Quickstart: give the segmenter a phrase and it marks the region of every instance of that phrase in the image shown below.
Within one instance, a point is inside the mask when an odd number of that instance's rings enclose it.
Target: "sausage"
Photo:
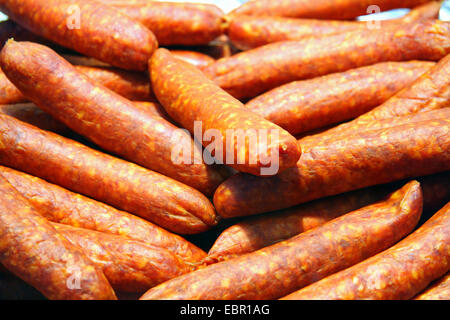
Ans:
[[[185,261],[193,265],[201,263],[206,253],[180,236],[171,233],[149,222],[123,211],[118,210],[110,206],[67,190],[38,178],[0,165],[0,174],[26,199],[37,209],[40,214],[50,221],[80,228],[88,229],[125,237],[143,242],[149,245],[166,249],[172,252]]]
[[[77,51],[85,55],[93,57],[117,67],[124,69],[146,71],[148,60],[158,45],[157,40],[151,31],[139,23],[110,7],[99,2],[87,0],[5,0],[0,3],[0,10],[22,26],[34,33],[61,45]]]
[[[159,117],[155,117],[144,108],[136,108],[132,102],[95,83],[50,49],[44,46],[28,42],[19,42],[9,41],[0,53],[0,63],[5,73],[24,95],[31,99],[42,109],[75,131],[104,149],[152,170],[156,171],[192,187],[207,195],[212,195],[217,186],[227,177],[227,170],[217,166],[208,166],[202,159],[202,149],[187,132],[181,131],[171,123]],[[194,154],[175,154],[180,141],[189,146],[189,152]],[[186,157],[178,161],[177,156]]]
[[[97,268],[103,271],[106,277],[114,289],[124,292],[144,292],[150,288],[163,282],[191,271],[192,267],[185,263],[178,257],[169,251],[160,247],[155,247],[143,242],[116,235],[53,223],[56,230],[93,261]]]
[[[198,52],[194,51],[180,50],[171,50],[172,55],[179,59],[183,60],[186,62],[190,63],[195,66],[201,70],[210,64],[216,61],[215,60],[215,59],[205,54]]]
[[[350,69],[387,61],[429,60],[433,61],[440,59],[450,52],[450,22],[435,20],[426,20],[411,24],[403,25],[385,26],[372,30],[359,30],[316,38],[312,37],[297,41],[288,41],[273,43],[226,58],[220,59],[205,69],[205,73],[226,91],[238,99],[254,97],[259,94],[289,82],[317,77],[331,73],[345,71]]]
[[[447,275],[443,277],[434,283],[434,284],[414,298],[416,300],[449,300],[450,298],[450,273],[447,273]]]
[[[408,62],[387,62],[350,70],[345,72],[332,74],[308,80],[296,81],[274,89],[248,102],[245,107],[280,126],[292,134],[297,134],[325,127],[329,125],[352,119],[367,112],[383,103],[403,88],[408,86],[433,66],[433,62],[412,61]]]
[[[370,6],[377,5],[381,11],[384,11],[397,8],[410,8],[428,2],[428,0],[379,0],[375,1],[369,0],[343,0],[339,1],[321,0],[312,1],[308,0],[284,0],[280,1],[262,0],[250,0],[233,11],[231,15],[279,16],[301,18],[334,19],[351,19],[371,12],[369,10]]]
[[[56,184],[75,192],[80,193],[153,222],[173,232],[190,234],[205,231],[217,223],[217,219],[214,208],[207,198],[196,190],[167,177],[139,166],[94,150],[83,145],[49,132],[44,131],[5,115],[0,115],[0,164],[19,170],[44,179],[49,182]]]
[[[327,144],[307,147],[295,168],[288,169],[274,177],[264,179],[239,173],[231,177],[219,186],[214,195],[214,204],[219,215],[225,218],[262,213],[286,208],[317,199],[370,186],[418,176],[428,175],[450,170],[450,137],[449,132],[450,118],[445,119],[436,119],[413,123],[378,130],[360,131],[350,136],[335,140]]]
[[[401,300],[413,298],[419,292],[428,286],[430,282],[440,277],[449,271],[450,267],[450,203],[449,203],[416,231],[389,249],[360,263],[313,284],[284,298],[288,300],[316,300],[320,299],[335,300],[375,299],[380,300]]]
[[[115,294],[104,275],[88,258],[55,230],[50,223],[37,212],[4,178],[0,176],[0,262],[5,268],[31,285],[48,298],[61,300],[116,299]]]
[[[413,180],[384,201],[358,210],[333,220],[322,226],[299,235],[291,239],[243,256],[230,260],[218,263],[171,280],[151,289],[144,294],[140,299],[187,299],[192,300],[203,299],[241,299],[245,300],[266,299],[275,299],[361,261],[387,248],[412,231],[420,218],[422,207],[422,196],[419,183]]]
[[[228,228],[219,236],[210,250],[205,262],[209,264],[233,258],[243,254],[252,252],[295,236],[301,233],[317,227],[339,216],[380,200],[398,184],[377,186],[318,200],[279,212],[272,213],[240,222]],[[424,212],[439,208],[450,200],[450,172],[419,178],[418,180],[421,185],[424,203],[423,208]]]
[[[268,16],[251,16],[239,15],[229,18],[231,19],[228,30],[228,35],[235,46],[242,50],[247,50],[271,43],[280,41],[297,40],[312,36],[323,36],[357,30],[362,28],[367,30],[369,22],[349,21],[318,20],[312,19],[297,19]],[[441,2],[433,1],[413,9],[405,16],[399,19],[380,21],[380,26],[403,23],[410,23],[424,19],[438,19]]]
[[[313,144],[322,143],[334,139],[339,135],[349,132],[354,132],[385,119],[395,118],[442,108],[450,107],[450,81],[448,75],[450,72],[450,55],[448,55],[440,61],[408,87],[399,92],[384,103],[350,122],[311,136],[305,138],[301,140],[301,144]]]
[[[107,0],[101,0],[106,4],[110,5],[134,20],[140,22],[152,31],[161,45],[199,45],[206,44],[223,34],[223,11],[214,5],[208,4],[184,3],[162,2],[151,1],[138,3],[112,3]]]
[[[158,49],[152,57],[150,69],[153,90],[158,99],[172,118],[192,133],[201,136],[196,138],[202,140],[202,144],[208,148],[210,141],[205,141],[213,129],[220,136],[215,138],[213,145],[217,163],[227,164],[239,171],[247,172],[257,175],[273,175],[272,171],[283,170],[295,164],[301,154],[294,137],[282,129],[259,116],[245,109],[242,103],[232,97],[213,83],[199,70],[175,58],[165,49]],[[266,132],[266,142],[260,133],[258,138],[258,130]],[[197,131],[196,121],[200,122],[201,128]],[[239,143],[238,139],[243,137],[244,143]],[[268,157],[271,164],[268,169],[267,161]],[[262,147],[265,142],[267,147]],[[251,139],[260,141],[249,141]]]

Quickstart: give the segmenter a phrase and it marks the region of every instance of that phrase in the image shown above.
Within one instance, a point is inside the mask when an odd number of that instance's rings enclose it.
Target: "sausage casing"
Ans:
[[[417,296],[416,295],[415,300],[449,300],[450,298],[450,275],[448,272],[448,274],[437,281],[431,286]]]

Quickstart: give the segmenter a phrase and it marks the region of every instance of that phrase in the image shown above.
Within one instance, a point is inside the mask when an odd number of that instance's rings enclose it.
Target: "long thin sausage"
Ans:
[[[450,273],[448,273],[448,274],[437,281],[431,286],[414,298],[416,300],[450,300]]]
[[[291,239],[243,256],[238,258],[215,264],[169,281],[150,290],[140,298],[143,299],[276,299],[338,271],[355,264],[387,248],[412,231],[420,217],[422,209],[422,196],[419,183],[412,181],[393,194],[386,200],[353,212],[331,221],[322,226],[299,235]]]
[[[184,262],[178,257],[166,249],[152,246],[143,242],[116,235],[58,224],[52,223],[56,230],[93,261],[98,269],[102,270],[114,289],[124,292],[144,292],[152,287],[170,279],[192,271],[193,268]]]
[[[435,20],[426,20],[411,24],[396,26],[385,26],[372,30],[362,30],[315,38],[311,37],[300,41],[288,41],[275,43],[240,53],[231,57],[218,60],[203,71],[221,87],[236,98],[251,98],[268,90],[292,81],[307,79],[332,73],[345,71],[350,69],[387,61],[429,60],[434,61],[440,59],[450,52],[450,22]]]
[[[211,143],[202,138],[213,131],[221,136],[214,138],[216,157],[222,163],[227,164],[239,171],[247,172],[258,175],[265,175],[263,168],[267,167],[283,170],[295,164],[300,156],[300,151],[294,138],[286,131],[257,115],[245,109],[242,103],[232,97],[209,80],[201,71],[176,59],[166,49],[158,49],[152,58],[150,70],[153,89],[158,99],[173,119],[194,134],[198,131],[201,135],[202,144],[207,148]],[[201,123],[200,130],[196,130],[196,121]],[[266,142],[260,133],[262,130],[266,135]],[[239,144],[239,138],[244,138],[244,142]],[[251,142],[251,137],[260,140]],[[230,152],[234,161],[229,161]],[[221,156],[216,148],[221,148]],[[276,153],[279,155],[270,157]],[[262,148],[265,143],[266,148]]]
[[[6,167],[0,166],[0,174],[37,209],[40,214],[50,221],[71,226],[117,235],[144,242],[149,245],[169,250],[190,264],[199,264],[206,255],[206,253],[180,236],[171,233],[147,221],[123,211],[118,210],[110,206],[65,189],[36,177]]]
[[[408,62],[386,62],[307,80],[293,82],[274,89],[246,103],[245,107],[280,126],[292,134],[297,134],[325,127],[329,125],[352,119],[363,114],[380,105],[402,89],[408,86],[428,70],[436,64],[432,62],[412,61]]]
[[[285,208],[317,199],[365,187],[413,177],[427,175],[450,170],[450,119],[435,119],[378,130],[362,131],[341,139],[337,139],[328,144],[308,147],[295,167],[287,170],[274,177],[264,179],[239,173],[226,180],[215,192],[214,203],[219,215],[226,218],[268,212]]]
[[[0,53],[0,65],[11,81],[19,88],[22,93],[55,118],[104,149],[119,155],[146,168],[151,169],[190,186],[209,196],[227,176],[226,169],[216,166],[208,166],[203,160],[203,151],[187,132],[182,131],[168,121],[154,116],[144,108],[137,108],[133,103],[91,80],[46,46],[32,43],[8,41]],[[188,144],[192,155],[188,155],[190,161],[176,161],[182,152],[176,152],[180,142]]]
[[[392,300],[411,299],[419,292],[428,286],[430,282],[444,275],[450,268],[450,203],[449,203],[415,232],[391,248],[348,269],[342,271],[289,295],[284,299],[295,300],[316,300],[320,299],[333,300],[375,299],[380,300]]]
[[[231,15],[248,15],[265,16],[263,15],[303,18],[334,19],[351,19],[369,13],[370,6],[376,5],[378,10],[383,11],[398,8],[410,8],[428,2],[428,0],[345,0],[338,1],[330,0],[318,0],[314,1],[306,0],[282,0],[278,1],[266,0],[250,0],[233,11]]]
[[[55,230],[51,224],[36,211],[4,178],[0,176],[0,263],[10,271],[34,287],[50,299],[115,299],[115,294],[104,275],[88,258]]]
[[[5,115],[0,115],[0,163],[10,167],[42,178],[50,182],[109,204],[117,208],[137,215],[177,233],[196,233],[204,231],[217,223],[215,211],[212,205],[206,197],[196,190],[167,177],[139,166],[94,150],[83,145],[49,132],[44,131]]]
[[[158,45],[156,38],[150,30],[115,9],[96,1],[84,0],[5,0],[0,3],[0,10],[22,26],[34,33],[61,45],[121,68],[132,70],[146,70],[148,60]]]

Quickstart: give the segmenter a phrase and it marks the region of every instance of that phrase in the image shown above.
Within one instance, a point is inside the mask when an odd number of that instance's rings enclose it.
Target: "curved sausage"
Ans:
[[[111,3],[107,0],[101,0],[106,4],[110,5],[131,18],[135,21],[139,21],[153,32],[161,45],[197,45],[206,44],[223,34],[223,11],[215,5],[208,4],[164,2],[150,1],[142,3]]]
[[[449,300],[450,298],[450,273],[447,273],[447,275],[440,279],[435,283],[423,292],[414,298],[416,300]]]
[[[81,228],[117,235],[144,242],[149,245],[166,249],[172,252],[190,264],[200,264],[206,253],[180,236],[171,233],[149,222],[123,211],[118,210],[110,206],[67,190],[38,178],[0,165],[0,174],[49,221]]]
[[[410,8],[428,2],[428,0],[379,0],[375,1],[371,0],[342,0],[338,1],[330,0],[317,0],[313,1],[307,0],[282,0],[278,1],[266,0],[250,0],[233,11],[231,15],[282,16],[286,17],[305,18],[332,19],[351,19],[368,13],[369,6],[376,5],[383,11],[398,8]]]
[[[232,16],[227,33],[234,45],[242,50],[247,50],[275,42],[294,40],[298,40],[312,36],[324,36],[362,29],[368,29],[368,22],[350,21],[317,20],[315,19],[298,19],[269,16],[236,15],[238,16]],[[437,19],[441,7],[441,3],[437,1],[432,1],[411,10],[408,14],[401,18],[389,20],[379,21],[380,26],[405,23],[410,23],[418,21],[422,19]]]
[[[221,233],[210,250],[205,261],[208,264],[230,259],[248,253],[252,252],[295,236],[301,233],[317,227],[337,217],[380,200],[394,187],[390,185],[381,185],[327,198],[321,199],[282,211],[276,212],[246,220],[233,225]],[[424,203],[423,207],[424,213],[442,207],[450,198],[450,171],[417,179],[421,185]]]
[[[439,60],[450,52],[450,22],[435,20],[427,20],[411,24],[396,26],[385,26],[372,30],[358,30],[318,38],[312,37],[297,41],[288,41],[275,43],[240,53],[228,58],[222,58],[203,71],[221,87],[236,98],[250,98],[269,90],[289,82],[317,77],[331,73],[345,71],[350,69],[387,61],[430,60]]]
[[[420,217],[422,209],[422,196],[419,183],[412,181],[393,194],[386,200],[353,212],[333,220],[322,226],[299,235],[291,239],[243,256],[238,258],[218,263],[171,280],[149,290],[141,299],[186,299],[190,300],[205,299],[242,299],[246,300],[263,299],[276,299],[359,262],[389,247],[413,230]]]
[[[177,58],[189,63],[195,66],[201,70],[203,69],[210,64],[216,61],[216,60],[208,55],[198,52],[194,51],[182,50],[170,50],[171,54]]]
[[[376,299],[381,300],[400,300],[413,298],[419,292],[428,286],[430,282],[444,275],[450,268],[450,202],[414,233],[387,250],[356,265],[313,284],[284,298],[290,300],[316,300],[321,299],[334,300]]]
[[[209,140],[218,139],[213,142],[216,160],[220,163],[227,164],[239,171],[247,172],[257,175],[265,175],[264,170],[267,166],[270,171],[277,168],[281,171],[295,164],[301,153],[293,136],[279,127],[257,115],[245,109],[242,103],[230,96],[205,77],[201,71],[175,58],[166,49],[158,49],[152,58],[150,70],[153,89],[158,99],[173,119],[194,134],[198,131],[201,136],[196,138],[202,140],[202,144],[206,147],[210,144],[205,137],[212,132],[220,136]],[[196,130],[196,120],[201,126],[200,130]],[[261,130],[266,134],[266,142],[262,136]],[[239,143],[238,139],[243,137],[244,143]],[[218,149],[223,151],[219,154]],[[263,148],[265,142],[267,147]],[[251,139],[260,141],[250,141]]]
[[[22,26],[34,33],[59,44],[123,69],[146,71],[148,60],[158,45],[157,40],[151,31],[139,23],[110,7],[99,2],[87,0],[5,0],[0,3],[0,10]]]
[[[321,128],[360,116],[383,103],[403,88],[408,86],[428,70],[436,64],[432,62],[411,61],[409,62],[388,62],[360,68],[307,80],[293,82],[274,89],[248,102],[245,107],[280,126],[292,134],[297,134]]]
[[[173,232],[190,234],[205,231],[217,223],[217,219],[214,208],[207,198],[196,190],[167,177],[136,165],[91,149],[83,145],[49,132],[44,131],[5,115],[0,115],[0,164],[14,168],[42,178],[50,182],[137,215],[153,222]]]
[[[427,175],[450,170],[450,118],[435,119],[378,130],[360,131],[341,139],[337,139],[328,144],[307,147],[295,168],[288,169],[274,177],[264,179],[239,173],[229,178],[215,191],[214,202],[217,212],[224,218],[262,213],[286,208],[320,198],[375,185],[417,176]]]
[[[114,289],[124,292],[144,292],[150,288],[155,286],[170,279],[192,271],[192,267],[185,263],[178,257],[167,250],[160,247],[155,247],[140,241],[133,240],[125,237],[60,224],[52,223],[58,233],[62,235],[87,256],[89,257],[99,270],[103,270],[104,274]]]
[[[116,299],[115,294],[104,275],[88,258],[55,230],[51,224],[36,211],[4,178],[0,176],[0,263],[10,271],[37,289],[49,299],[67,300],[92,299],[96,300],[111,299]]]
[[[217,186],[228,176],[226,169],[216,166],[208,166],[203,160],[203,151],[187,132],[182,131],[169,122],[159,117],[155,117],[144,108],[138,108],[130,101],[95,83],[50,49],[44,46],[28,42],[20,42],[8,41],[0,54],[0,64],[3,70],[24,95],[31,99],[42,109],[78,133],[86,137],[102,148],[149,169],[156,171],[192,187],[207,195],[212,195]],[[189,145],[189,162],[172,160],[185,156],[182,152],[176,153],[180,142]]]

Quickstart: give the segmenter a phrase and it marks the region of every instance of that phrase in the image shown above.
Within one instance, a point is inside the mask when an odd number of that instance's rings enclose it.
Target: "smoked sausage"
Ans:
[[[416,231],[389,249],[354,266],[326,278],[290,295],[284,298],[290,300],[317,300],[321,299],[332,300],[353,300],[357,299],[400,300],[411,299],[419,292],[424,289],[433,281],[447,273],[450,268],[450,202]]]
[[[93,261],[99,270],[103,270],[112,287],[116,290],[124,292],[144,292],[154,286],[170,279],[192,271],[192,267],[185,263],[178,257],[169,251],[160,247],[155,247],[140,241],[134,240],[124,237],[86,229],[78,228],[60,224],[52,223],[56,230]]]
[[[228,58],[219,59],[208,67],[204,71],[210,78],[226,91],[238,99],[247,98],[252,98],[259,94],[289,82],[317,77],[331,73],[345,71],[350,69],[388,61],[429,60],[434,61],[439,60],[450,52],[450,22],[435,20],[426,20],[406,25],[383,26],[373,30],[359,30],[321,37],[312,37],[297,41],[287,41],[269,44],[258,48],[240,53]]]
[[[149,290],[141,299],[185,299],[189,300],[206,299],[242,299],[246,300],[265,299],[276,299],[359,262],[389,247],[411,232],[419,220],[422,209],[422,196],[419,183],[412,181],[383,201],[348,214],[333,220],[317,228],[301,234],[291,239],[237,258],[215,264],[171,280]]]
[[[84,0],[5,0],[0,3],[0,10],[20,25],[34,33],[61,45],[77,51],[85,55],[93,57],[117,67],[130,70],[138,70],[143,71],[147,69],[147,62],[158,45],[156,38],[151,31],[141,24],[121,13],[115,9],[96,1]]]
[[[152,246],[164,248],[175,254],[185,261],[193,265],[201,263],[206,254],[205,252],[181,237],[140,218],[102,203],[47,182],[41,179],[0,165],[0,174],[37,209],[40,214],[50,221],[80,228],[88,229],[121,236],[140,241]]]
[[[415,300],[450,300],[450,273],[447,273],[447,275],[443,277],[423,292],[419,294],[419,295],[415,297]]]
[[[208,166],[203,160],[203,151],[187,132],[182,131],[164,119],[154,116],[144,108],[138,108],[130,101],[92,81],[49,48],[38,44],[27,42],[15,42],[11,40],[3,48],[0,54],[0,65],[9,78],[23,94],[44,110],[79,134],[86,137],[100,147],[144,167],[158,172],[190,186],[207,195],[212,195],[217,186],[227,177],[226,169],[216,166]],[[181,143],[188,145],[190,154],[184,154],[182,150],[178,151],[177,146]],[[184,157],[179,162],[177,157]]]
[[[376,5],[380,11],[384,11],[397,8],[410,8],[428,2],[428,0],[344,0],[337,1],[331,0],[317,0],[313,1],[307,0],[281,0],[277,1],[267,0],[250,0],[234,10],[231,14],[234,15],[279,16],[301,18],[334,19],[350,19],[373,12],[369,11],[371,5]]]
[[[225,218],[262,213],[286,208],[317,199],[370,186],[418,176],[433,174],[450,170],[450,118],[434,119],[377,130],[361,131],[326,144],[316,146],[312,145],[307,147],[295,168],[288,169],[274,177],[264,178],[256,177],[240,173],[229,178],[215,191],[214,204],[219,215]]]
[[[203,69],[210,64],[216,61],[215,60],[215,59],[205,54],[198,52],[194,51],[182,50],[170,50],[171,54],[175,56],[175,57],[191,64],[195,66],[201,70]]]
[[[116,299],[114,292],[104,275],[88,258],[55,230],[51,224],[36,211],[4,178],[0,176],[0,263],[11,272],[37,289],[48,298],[61,300]]]
[[[216,162],[229,165],[237,170],[258,175],[272,175],[295,164],[301,153],[294,137],[276,125],[245,109],[242,103],[229,95],[212,82],[198,69],[173,57],[167,49],[158,49],[153,56],[149,70],[155,95],[173,119],[196,136],[208,150],[213,145]],[[214,138],[214,142],[210,145],[209,141]],[[210,133],[214,137],[207,137]],[[265,138],[261,132],[265,133]],[[239,140],[244,140],[241,144]]]
[[[91,149],[83,145],[50,132],[44,131],[8,116],[0,114],[0,164],[34,175],[73,191],[90,197],[136,215],[153,222],[173,232],[190,234],[205,231],[217,223],[217,217],[213,206],[205,196],[196,190],[167,177],[134,164]]]
[[[274,89],[246,103],[245,107],[280,126],[292,134],[297,134],[325,127],[329,125],[352,119],[363,114],[380,105],[402,89],[408,86],[428,70],[435,65],[433,62],[411,61],[409,62],[386,62],[342,72],[307,80],[293,82]]]

